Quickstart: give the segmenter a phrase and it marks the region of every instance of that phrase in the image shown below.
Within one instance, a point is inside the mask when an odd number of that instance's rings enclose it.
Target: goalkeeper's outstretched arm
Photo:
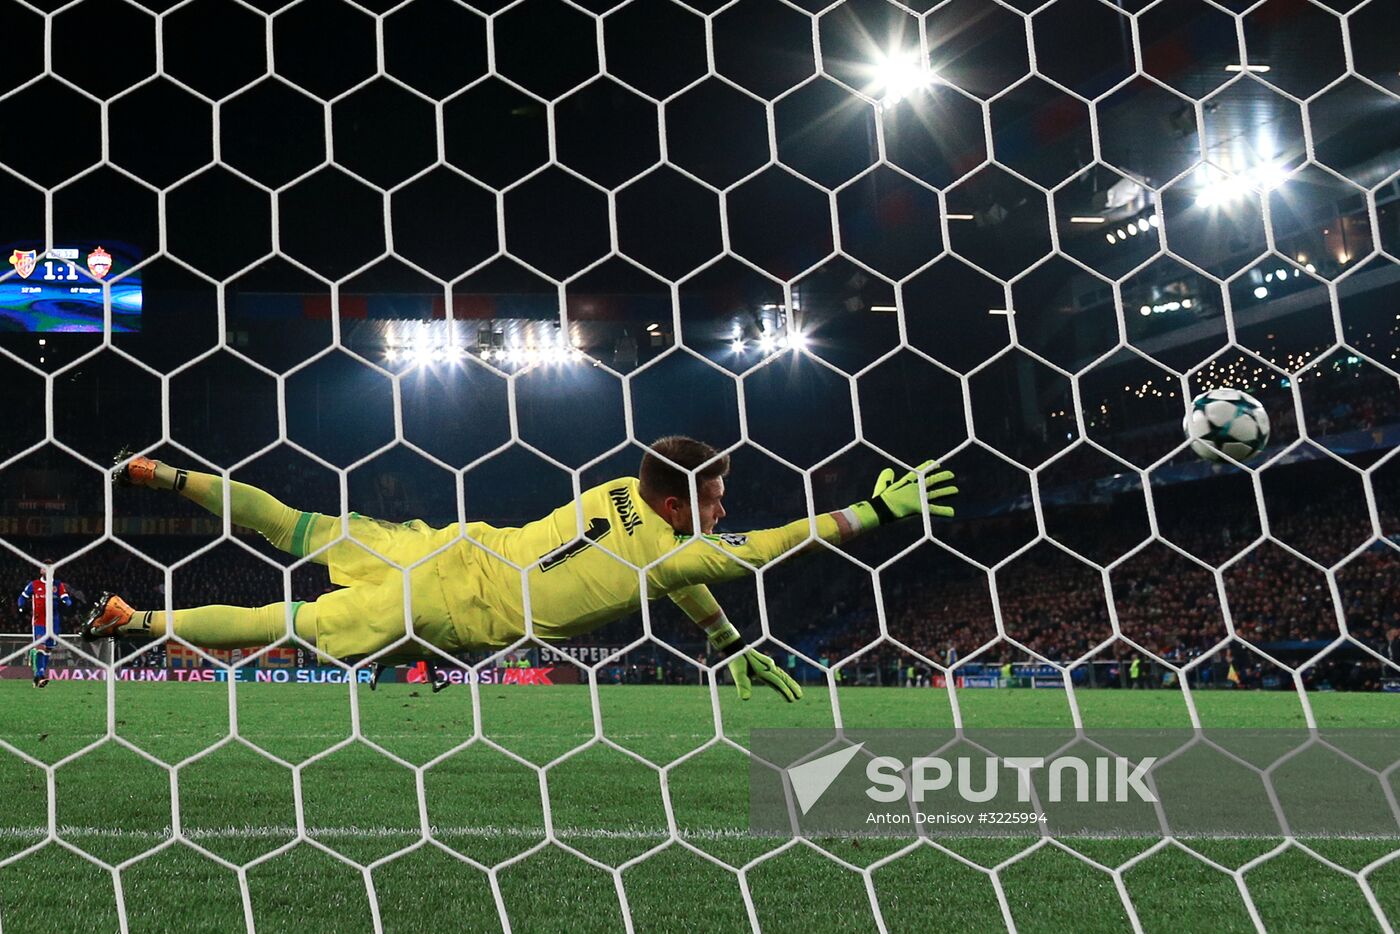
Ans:
[[[653,584],[668,592],[692,586],[736,579],[803,545],[818,548],[812,534],[812,521],[804,517],[777,528],[746,533],[708,534],[692,538],[676,553],[660,563],[654,571]],[[870,499],[816,517],[816,538],[839,545],[878,527],[921,515],[926,505],[931,516],[950,518],[955,514],[952,506],[943,501],[957,494],[953,473],[930,460],[897,479],[892,468],[881,471]]]
[[[790,702],[802,698],[802,688],[767,655],[745,645],[740,632],[729,622],[705,583],[742,577],[751,565],[758,568],[804,543],[814,546],[810,521],[804,518],[775,529],[743,534],[707,535],[692,541],[658,567],[659,586],[671,582],[670,598],[705,631],[711,646],[732,657],[728,665],[742,700],[750,698],[754,681],[766,684]],[[952,518],[955,510],[943,501],[958,493],[952,471],[941,470],[936,462],[928,461],[896,480],[893,469],[881,471],[870,499],[816,518],[816,536],[837,545],[879,526],[919,515],[926,503],[931,515]],[[925,477],[922,488],[918,479],[922,473]]]

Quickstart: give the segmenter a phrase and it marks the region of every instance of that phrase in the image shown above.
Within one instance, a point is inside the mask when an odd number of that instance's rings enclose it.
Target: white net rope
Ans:
[[[362,874],[376,930],[382,929],[374,870],[422,847],[434,848],[474,868],[487,878],[503,927],[510,930],[512,921],[499,879],[501,872],[549,847],[557,848],[611,876],[628,930],[633,929],[624,874],[629,869],[670,847],[679,847],[735,876],[751,923],[757,929],[759,918],[749,883],[749,874],[760,865],[794,848],[802,847],[838,864],[861,878],[870,901],[870,909],[880,930],[887,929],[873,873],[919,849],[931,848],[989,878],[1008,928],[1017,926],[1004,888],[1003,872],[1034,853],[1050,846],[1066,853],[1112,879],[1126,915],[1135,930],[1142,930],[1123,874],[1166,848],[1177,848],[1233,880],[1254,924],[1262,929],[1262,920],[1245,877],[1253,868],[1290,850],[1297,850],[1357,882],[1376,920],[1385,931],[1393,929],[1374,893],[1369,878],[1378,870],[1400,855],[1399,849],[1358,870],[1337,864],[1298,840],[1286,840],[1254,860],[1233,868],[1224,866],[1193,850],[1189,842],[1167,837],[1120,865],[1107,865],[1048,835],[990,868],[975,862],[942,843],[926,836],[869,865],[854,865],[808,839],[794,838],[743,865],[731,865],[693,842],[678,822],[670,791],[671,774],[695,757],[715,747],[729,747],[745,755],[749,751],[724,733],[725,705],[720,694],[728,690],[716,676],[724,671],[723,661],[710,667],[709,694],[715,735],[697,749],[669,763],[656,763],[610,738],[598,691],[599,672],[629,651],[648,645],[675,656],[683,664],[695,663],[653,635],[650,613],[643,602],[643,632],[634,643],[587,667],[594,735],[588,741],[542,766],[518,755],[483,731],[481,687],[476,681],[469,682],[473,709],[471,735],[456,746],[425,764],[410,762],[362,731],[359,693],[352,686],[349,692],[350,733],[340,743],[294,764],[263,749],[239,734],[239,692],[245,689],[233,678],[227,680],[230,726],[226,738],[201,752],[172,766],[142,749],[118,730],[117,678],[109,676],[106,681],[106,736],[55,762],[45,762],[6,740],[0,744],[10,754],[43,771],[47,778],[48,824],[35,834],[32,844],[0,861],[1,868],[54,844],[112,873],[121,928],[127,931],[128,917],[123,889],[123,872],[142,861],[179,844],[237,875],[244,913],[250,931],[255,926],[248,872],[298,846],[312,847]],[[1194,727],[1203,725],[1188,674],[1191,669],[1212,663],[1213,654],[1186,661],[1157,657],[1151,647],[1133,641],[1121,626],[1115,602],[1112,572],[1154,543],[1185,559],[1213,579],[1225,626],[1232,643],[1237,636],[1225,577],[1235,563],[1245,560],[1244,551],[1221,566],[1212,566],[1160,533],[1157,511],[1153,506],[1153,486],[1148,467],[1134,466],[1094,439],[1087,424],[1086,407],[1090,400],[1081,397],[1080,378],[1089,367],[1072,372],[1018,339],[1014,284],[1032,273],[1030,268],[1011,276],[999,276],[964,256],[960,259],[1003,287],[1009,339],[1004,354],[1020,353],[1071,382],[1073,402],[1070,431],[1082,444],[1112,458],[1122,470],[1140,476],[1152,538],[1108,564],[1095,564],[1047,535],[1039,476],[1069,449],[1029,471],[1038,538],[993,565],[962,556],[960,558],[986,575],[996,617],[998,644],[1013,647],[1039,663],[1059,671],[1075,728],[1084,727],[1073,669],[1091,662],[1112,643],[1123,644],[1178,675],[1175,681]],[[537,775],[544,810],[545,837],[525,851],[494,865],[485,865],[438,840],[430,817],[424,778],[434,765],[472,746],[488,747]],[[338,851],[308,827],[303,804],[303,777],[306,769],[353,744],[363,744],[413,774],[422,834],[403,849],[369,863],[356,862]],[[93,750],[111,742],[129,750],[169,775],[171,808],[169,833],[155,835],[150,848],[119,864],[103,862],[69,838],[59,824],[55,772]],[[603,862],[558,835],[551,815],[550,771],[584,751],[601,745],[654,770],[659,781],[667,826],[666,838],[640,855],[619,864]],[[201,835],[184,831],[181,820],[181,772],[218,750],[235,743],[290,771],[297,819],[291,840],[246,863],[234,863],[205,846]],[[1020,642],[1005,626],[998,599],[998,572],[1037,545],[1048,544],[1091,566],[1101,575],[1112,625],[1112,635],[1088,654],[1074,661],[1044,657],[1031,646]],[[112,353],[159,380],[163,403],[163,443],[181,449],[170,433],[171,381],[206,359],[225,352],[236,356],[275,382],[280,405],[286,406],[287,380],[316,360],[348,348],[342,343],[341,316],[333,313],[330,318],[332,345],[287,372],[279,372],[241,354],[225,337],[225,289],[234,276],[217,279],[167,251],[166,194],[173,184],[159,191],[161,242],[158,256],[216,287],[219,303],[218,345],[169,371],[159,370],[113,343],[111,334],[111,282],[102,283],[108,330],[100,347],[56,372],[47,372],[5,350],[4,369],[24,370],[45,380],[46,432],[41,443],[7,461],[7,465],[48,444],[100,471],[108,469],[65,444],[55,433],[55,386],[63,374],[78,367],[91,355]],[[514,183],[496,188],[496,218],[502,249],[470,272],[448,282],[395,251],[395,234],[405,220],[394,216],[392,194],[410,183],[404,182],[384,191],[386,253],[441,286],[449,318],[452,317],[454,285],[501,255],[512,255],[506,247],[510,218],[504,209],[504,196],[550,168],[564,172],[607,197],[610,241],[613,255],[625,255],[619,243],[616,189],[605,189],[559,160],[554,120],[557,99],[545,100],[498,69],[497,48],[490,38],[501,18],[520,6],[518,2],[486,16],[488,77],[509,85],[548,109],[549,161]],[[770,162],[722,189],[677,163],[668,162],[665,108],[657,109],[661,161],[720,200],[720,234],[724,253],[683,279],[670,281],[674,333],[683,334],[679,293],[686,282],[727,256],[751,269],[755,274],[771,278],[769,273],[732,244],[728,199],[745,180],[776,164],[806,184],[821,187],[778,160],[779,129],[774,121],[777,102],[798,90],[796,87],[772,99],[760,97],[726,75],[715,63],[715,21],[735,4],[708,13],[694,12],[704,25],[707,75],[763,108],[768,132]],[[896,280],[843,249],[843,230],[838,222],[838,195],[855,180],[824,191],[830,207],[832,255],[823,257],[814,268],[837,254],[861,269],[867,276],[885,282],[893,291],[899,312],[899,344],[885,356],[908,351],[957,380],[963,391],[966,442],[951,451],[940,452],[945,457],[969,447],[982,446],[987,452],[1014,465],[1011,459],[978,441],[978,425],[973,420],[971,381],[1003,355],[1001,353],[963,372],[953,369],[909,340],[903,289],[933,261]],[[1318,721],[1303,678],[1308,667],[1318,664],[1332,651],[1354,646],[1384,664],[1391,664],[1370,646],[1351,638],[1337,574],[1344,565],[1324,566],[1288,542],[1271,536],[1263,490],[1258,474],[1251,476],[1265,539],[1325,577],[1340,635],[1326,650],[1299,667],[1259,653],[1291,678],[1308,726],[1316,727]],[[833,717],[838,728],[843,724],[838,692],[838,673],[881,645],[894,645],[906,656],[948,676],[957,672],[944,660],[923,655],[915,646],[903,644],[891,632],[881,597],[880,571],[892,564],[900,554],[876,568],[844,555],[871,575],[879,614],[880,639],[853,654],[823,666],[818,659],[809,658],[795,646],[777,638],[771,630],[763,597],[765,578],[772,567],[785,564],[792,554],[757,574],[763,635],[768,644],[797,656],[823,671],[832,699]],[[992,114],[998,100],[1011,92],[1011,89],[981,99],[951,83],[945,83],[925,68],[941,37],[930,33],[929,14],[892,4],[918,24],[918,64],[910,93],[934,83],[967,100],[980,113],[989,161],[1043,195],[1049,218],[1057,217],[1056,192],[997,160]],[[1340,185],[1355,187],[1355,184],[1316,156],[1309,119],[1310,106],[1339,81],[1358,81],[1387,98],[1395,96],[1359,70],[1353,57],[1352,21],[1380,0],[1356,6],[1345,13],[1317,4],[1317,10],[1339,23],[1346,69],[1335,81],[1303,97],[1273,85],[1272,91],[1298,106],[1303,115],[1307,168],[1334,178]],[[1310,444],[1298,380],[1309,368],[1320,367],[1326,354],[1341,348],[1394,378],[1391,360],[1378,359],[1347,343],[1338,294],[1357,266],[1329,279],[1315,275],[1309,266],[1304,272],[1328,291],[1335,342],[1315,359],[1290,371],[1267,361],[1258,361],[1281,379],[1293,378],[1292,396],[1300,432],[1292,448]],[[281,249],[281,219],[278,195],[293,186],[298,178],[275,190],[221,159],[219,144],[221,106],[214,106],[214,163],[272,197],[273,252],[287,263],[325,285],[335,310],[341,298],[341,286],[381,260],[383,255],[333,281]],[[109,112],[115,100],[102,100],[53,70],[46,39],[44,74],[0,96],[0,102],[45,77],[63,85],[101,109],[104,142],[101,161],[53,190],[45,190],[49,224],[44,233],[46,246],[56,244],[51,214],[54,192],[104,167],[146,187],[147,183],[109,158]],[[1203,170],[1198,165],[1146,192],[1152,207],[1151,225],[1144,221],[1141,236],[1156,239],[1162,252],[1211,282],[1227,286],[1244,276],[1244,269],[1225,280],[1175,250],[1180,244],[1171,238],[1171,214],[1164,207],[1162,191]],[[1105,162],[1095,106],[1123,84],[1090,99],[1048,74],[1037,63],[1036,16],[1006,4],[996,4],[1000,14],[1023,21],[1029,51],[1029,75],[1088,106],[1094,162]],[[899,173],[937,198],[942,243],[952,245],[951,253],[957,255],[955,225],[971,220],[950,206],[947,188],[934,188],[890,159],[884,123],[874,121],[876,165]],[[512,383],[508,399],[512,441],[571,476],[576,497],[582,490],[581,474],[616,451],[607,453],[578,468],[563,463],[521,438],[515,384],[535,366],[498,369]],[[1276,252],[1269,197],[1261,197],[1302,171],[1300,167],[1287,169],[1281,178],[1232,177],[1223,166],[1207,169],[1259,201],[1269,252]],[[363,81],[386,80],[434,108],[438,159],[444,161],[443,104],[401,81],[384,65],[384,13],[362,10],[376,21],[377,71]],[[1266,67],[1253,64],[1241,10],[1208,4],[1218,10],[1239,48],[1229,84],[1267,80]],[[857,442],[875,447],[863,434],[859,399],[859,378],[873,370],[885,357],[855,372],[844,372],[821,357],[795,347],[773,355],[758,366],[778,365],[788,354],[805,354],[851,386],[852,416]],[[1132,13],[1106,4],[1128,29],[1134,58],[1128,80],[1146,81],[1166,93],[1180,96],[1144,65],[1139,22],[1156,5],[1148,4]],[[460,479],[474,464],[455,466],[414,445],[405,434],[401,383],[413,372],[381,368],[394,381],[394,441],[388,447],[405,446]],[[816,468],[794,464],[761,445],[748,434],[746,385],[736,378],[742,441],[803,476],[809,516],[830,505],[816,502],[812,477]],[[383,448],[344,468],[303,447],[289,436],[284,409],[278,427],[277,438],[265,451],[278,446],[294,449],[338,476],[342,503],[347,501],[347,475],[383,452]],[[1385,456],[1362,472],[1372,536],[1353,555],[1377,545],[1395,549],[1384,533],[1371,477],[1392,458]],[[1135,309],[1124,309],[1121,283],[1125,276],[1110,284],[1118,320],[1118,341],[1094,363],[1124,351],[1150,359],[1129,341],[1128,317]],[[175,572],[228,541],[248,547],[234,538],[228,518],[223,519],[223,535],[195,553],[163,569],[168,611]],[[819,21],[831,15],[836,5],[821,16],[788,4],[793,16],[806,18],[811,24],[811,44],[818,72],[811,80],[818,81],[827,73]],[[514,260],[559,289],[560,321],[567,328],[565,288],[610,257],[600,260],[564,279],[550,275],[518,256]],[[645,443],[648,439],[636,436],[630,394],[638,376],[647,372],[648,367],[630,373],[610,371],[622,383],[628,443]],[[157,16],[157,65],[162,68],[160,76],[174,82],[209,105],[220,103],[166,74],[161,64],[166,42],[162,24],[182,8],[176,7]],[[609,64],[603,16],[561,0],[597,26],[598,59],[605,75]],[[1059,224],[1050,223],[1051,255],[1080,267],[1086,274],[1097,275],[1096,270],[1062,247]],[[1393,177],[1356,191],[1364,199],[1371,229],[1378,230],[1377,193],[1393,184]],[[1229,344],[1217,357],[1232,351],[1248,352],[1237,340],[1231,289],[1222,290]],[[401,642],[354,666],[358,669],[412,642],[440,655],[444,665],[455,661],[412,634],[411,614],[408,614],[409,634]],[[1192,373],[1152,361],[1154,366],[1168,371],[1184,401],[1193,395]],[[110,532],[113,526],[112,493],[104,500],[108,532],[72,558],[110,542],[129,548]],[[114,660],[94,656],[91,649],[74,645],[69,648],[111,674],[131,658]],[[238,2],[250,12],[267,20],[266,56],[275,72],[278,64],[273,42],[273,16]],[[954,723],[961,728],[963,718],[954,677],[945,679]],[[476,667],[489,666],[515,649],[537,645],[529,629],[520,643],[502,650]],[[732,379],[734,375],[681,344],[671,349],[667,355],[689,354]],[[1207,121],[1206,105],[1200,99],[1182,101],[1194,111],[1194,125],[1199,128]],[[802,274],[774,284],[781,287],[785,307],[795,308],[794,281]],[[306,562],[279,569],[286,599],[291,600],[293,573]],[[320,104],[328,128],[332,125],[332,104],[352,94],[356,86]],[[853,89],[876,106],[893,104],[889,97],[869,89]],[[45,18],[47,38],[53,19],[74,4],[55,12],[44,12],[19,0],[20,5]],[[1318,446],[1320,452],[1348,469],[1354,468],[1331,450]],[[458,517],[464,528],[467,516],[458,483]],[[680,94],[665,99],[632,90],[660,106]],[[341,165],[341,170],[366,186],[374,184]],[[1304,262],[1282,258],[1289,270],[1302,270]],[[225,476],[264,453],[262,451],[224,471]],[[32,642],[9,652],[9,661],[33,646]],[[28,560],[34,558],[5,541],[6,548]],[[977,659],[977,655],[956,661],[957,667]],[[222,661],[206,656],[208,662],[225,669]],[[288,645],[295,641],[289,618]],[[240,666],[256,661],[258,656],[242,659]],[[645,568],[636,568],[645,587]],[[138,272],[154,255],[130,272]],[[529,569],[520,567],[523,582]],[[328,163],[333,163],[336,153],[329,153]],[[579,511],[580,531],[583,527],[582,509]],[[924,518],[926,532],[930,529],[928,516]],[[348,522],[341,534],[348,535]],[[51,576],[52,568],[46,568],[45,575]]]

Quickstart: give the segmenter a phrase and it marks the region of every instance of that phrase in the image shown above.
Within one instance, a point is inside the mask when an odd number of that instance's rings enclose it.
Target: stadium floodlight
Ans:
[[[795,350],[800,351],[805,350],[808,344],[808,339],[805,333],[800,330],[794,330],[789,333],[789,344]]]
[[[1069,218],[1070,223],[1077,224],[1100,224],[1104,223],[1108,220],[1102,216],[1081,215],[1076,215]]]
[[[1281,186],[1287,179],[1287,171],[1278,162],[1266,161],[1258,164],[1245,171],[1208,183],[1199,191],[1195,203],[1197,207],[1214,207],[1226,204],[1242,196],[1252,188],[1267,193]]]
[[[1269,293],[1268,289],[1262,285],[1255,288],[1253,293],[1255,298],[1259,299],[1263,299],[1267,297]]]
[[[741,339],[736,338],[731,342],[730,349],[733,353],[740,354],[745,350],[745,342]]]
[[[870,67],[871,77],[871,90],[883,107],[891,106],[933,84],[934,76],[926,60],[918,50],[897,50],[878,55],[874,64]]]
[[[760,351],[765,354],[769,354],[773,352],[775,346],[773,337],[769,334],[765,333],[759,339],[758,343]]]
[[[1274,161],[1267,161],[1255,167],[1252,174],[1257,185],[1265,192],[1271,191],[1279,187],[1287,181],[1287,172],[1282,165]]]
[[[1201,190],[1196,197],[1195,206],[1203,208],[1210,208],[1232,200],[1244,190],[1245,186],[1242,180],[1237,177],[1230,177],[1210,184]]]

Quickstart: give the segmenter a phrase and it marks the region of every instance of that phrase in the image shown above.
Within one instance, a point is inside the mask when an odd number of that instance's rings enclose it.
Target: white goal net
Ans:
[[[1390,0],[1189,0],[704,1],[206,0],[9,0],[0,89],[0,355],[9,424],[0,432],[0,565],[10,601],[31,581],[68,585],[76,609],[21,599],[0,643],[0,713],[1,778],[17,797],[0,830],[0,922],[6,931],[64,927],[54,911],[122,929],[290,925],[382,930],[487,924],[512,929],[824,925],[788,914],[826,892],[833,926],[1072,925],[1055,891],[1137,931],[1173,908],[1144,877],[1183,878],[1260,930],[1284,921],[1290,883],[1336,923],[1394,928],[1400,903],[1394,836],[1340,852],[1288,834],[1222,848],[1166,835],[1123,849],[1041,833],[973,848],[922,830],[888,841],[748,834],[749,729],[979,727],[1393,727],[1400,690],[1400,303],[1400,49]],[[507,646],[451,655],[413,629],[367,658],[331,660],[294,634],[269,647],[205,650],[176,639],[82,643],[77,621],[109,589],[143,610],[313,601],[333,587],[316,557],[293,557],[174,495],[111,486],[111,459],[121,449],[262,487],[295,508],[449,528],[515,571],[468,526],[518,527],[613,477],[634,475],[648,443],[670,433],[700,437],[732,456],[722,533],[777,526],[865,500],[878,473],[937,459],[957,474],[956,519],[928,515],[840,546],[816,542],[714,592],[731,620],[807,692],[791,707],[761,688],[739,703],[722,655],[666,600],[558,644],[526,634]],[[1182,428],[1195,398],[1221,388],[1248,393],[1235,415],[1270,420],[1246,463],[1198,457]],[[29,689],[39,621],[62,628],[43,692]],[[1267,787],[1278,762],[1248,764]]]

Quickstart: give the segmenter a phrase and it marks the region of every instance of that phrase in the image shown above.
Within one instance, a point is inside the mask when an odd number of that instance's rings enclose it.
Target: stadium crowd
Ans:
[[[998,577],[997,594],[1005,633],[1043,658],[1065,662],[1081,656],[1110,636],[1108,599],[1099,573],[1056,548],[1039,545]],[[1109,571],[1120,630],[1144,648],[1164,658],[1193,657],[1217,644],[1227,632],[1212,572],[1156,542]],[[1334,601],[1324,573],[1268,539],[1225,567],[1222,576],[1236,634],[1258,645],[1317,644],[1339,637]],[[963,658],[997,636],[986,575],[966,573],[967,566],[950,560],[952,571],[922,578],[919,586],[886,593],[890,634],[917,651],[936,659]],[[1389,630],[1400,625],[1400,609],[1392,599],[1400,590],[1400,551],[1379,542],[1356,554],[1337,571],[1338,589],[1350,636],[1384,653]],[[1308,507],[1270,525],[1272,536],[1309,553],[1340,557],[1357,550],[1370,536],[1370,528],[1338,514],[1345,491],[1322,489]],[[858,648],[871,628],[846,619],[817,636],[826,651],[838,657]],[[1175,539],[1175,544],[1192,555],[1204,553],[1223,530],[1205,521],[1193,526],[1195,535]],[[1399,544],[1400,516],[1383,512],[1380,523]],[[1234,548],[1245,549],[1251,539],[1235,540]]]
[[[1213,572],[1158,541],[1109,569],[1113,612],[1102,571],[1043,540],[997,569],[995,583],[1003,642],[987,573],[952,553],[929,546],[909,568],[881,575],[886,631],[904,647],[940,664],[1052,661],[1065,663],[1087,656],[1125,667],[1137,650],[1112,638],[1114,614],[1122,634],[1161,659],[1181,663],[1214,651],[1228,635]],[[1169,484],[1153,491],[1161,536],[1221,572],[1236,635],[1286,664],[1298,665],[1339,637],[1338,600],[1352,640],[1385,657],[1400,632],[1400,551],[1382,542],[1363,548],[1373,532],[1358,482],[1338,482],[1333,460],[1280,465],[1263,476],[1271,539],[1256,544],[1261,526],[1249,487],[1223,477]],[[763,592],[771,633],[809,658],[835,662],[868,646],[879,637],[879,615],[870,575],[852,562],[834,559],[803,571],[804,557],[770,578]],[[219,603],[254,606],[285,599],[281,571],[289,561],[249,533],[192,558],[215,535],[124,535],[126,543],[165,564],[183,561],[170,575],[174,607]],[[1141,491],[1128,484],[1085,506],[1091,478],[1056,501],[1056,488],[1041,486],[1045,525],[1052,539],[1103,564],[1123,558],[1148,536],[1141,516]],[[58,567],[80,606],[114,585],[136,606],[165,605],[165,572],[115,542],[104,542]],[[1006,501],[980,507],[970,500],[969,518],[935,528],[945,545],[991,566],[1030,543],[1036,525],[1028,502]],[[340,498],[335,474],[304,458],[283,458],[256,465],[239,476],[286,500],[331,512]],[[1385,425],[1400,411],[1393,394],[1349,390],[1327,399],[1314,433]],[[352,501],[392,518],[406,518],[422,508],[408,474],[365,471],[351,477]],[[1307,670],[1308,679],[1359,687],[1373,686],[1386,674],[1379,660],[1346,645]],[[167,517],[204,515],[182,499],[118,490],[115,515]],[[698,629],[663,600],[651,614],[654,633],[692,657],[705,651]],[[736,476],[728,508],[747,527],[784,521],[749,478]],[[1264,684],[1273,665],[1238,641],[1216,657],[1243,684]],[[753,639],[761,630],[753,584],[745,581],[718,595],[736,624]],[[1373,474],[1381,531],[1400,544],[1400,501],[1391,469]],[[908,677],[909,665],[928,666],[889,642],[860,655],[852,666]],[[331,587],[323,567],[307,564],[292,573],[291,598],[311,601]],[[623,645],[637,638],[641,619],[633,615],[587,637],[592,645]],[[0,572],[16,593],[32,575],[32,567],[7,551],[0,558]],[[34,542],[40,557],[75,553],[90,540],[51,538]],[[1335,602],[1325,575],[1290,549],[1329,567],[1340,563]],[[814,490],[822,503],[830,478],[814,476]],[[448,523],[451,516],[424,513],[429,522]],[[488,521],[517,522],[517,517],[480,516]]]

